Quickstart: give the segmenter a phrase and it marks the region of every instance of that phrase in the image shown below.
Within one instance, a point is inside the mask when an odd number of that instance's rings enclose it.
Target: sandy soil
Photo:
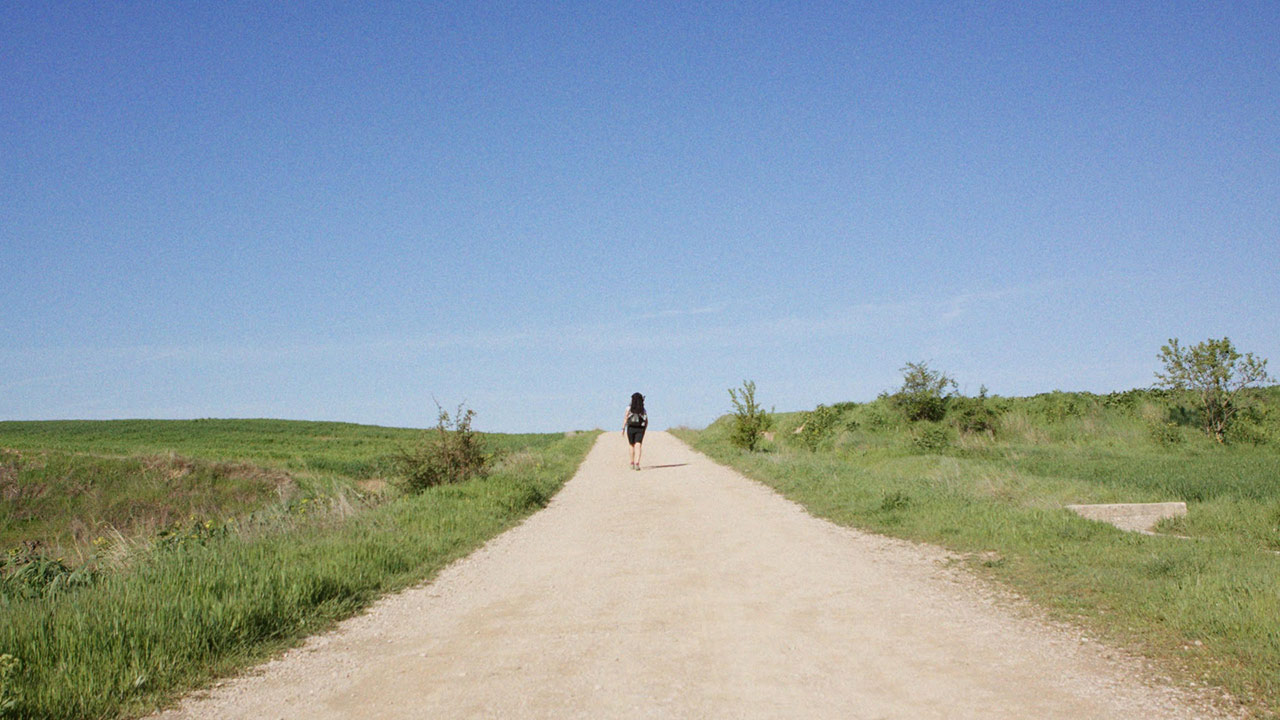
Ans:
[[[1144,664],[1083,638],[1079,632],[1039,620],[1034,610],[965,573],[943,551],[836,527],[693,451],[666,433],[650,432],[640,473],[629,470],[621,433],[602,435],[578,473],[546,509],[443,572],[435,581],[386,598],[366,613],[243,676],[193,696],[161,718],[865,718],[1221,718],[1185,691],[1152,682]]]

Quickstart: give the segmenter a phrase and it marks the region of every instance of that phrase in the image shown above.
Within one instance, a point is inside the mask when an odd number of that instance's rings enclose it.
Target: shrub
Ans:
[[[862,405],[860,413],[861,425],[869,430],[883,430],[901,425],[903,421],[902,415],[896,407],[893,396],[882,392],[875,401]],[[857,423],[856,418],[853,422]]]
[[[1068,418],[1086,415],[1095,409],[1099,403],[1097,396],[1086,392],[1065,392],[1058,389],[1048,393],[1037,394],[1029,398],[1029,407],[1034,413],[1051,422],[1063,422]]]
[[[1111,392],[1102,398],[1103,406],[1110,408],[1120,408],[1132,411],[1140,408],[1145,404],[1154,403],[1159,405],[1167,403],[1171,398],[1170,391],[1157,388],[1138,388],[1124,391]]]
[[[803,423],[798,430],[797,437],[803,447],[811,451],[816,451],[825,440],[830,437],[840,418],[837,410],[819,404],[814,410],[805,414]]]
[[[774,419],[771,413],[765,411],[755,400],[755,382],[745,380],[741,389],[728,389],[734,408],[733,427],[730,434],[730,442],[737,447],[752,451],[758,449],[764,433],[773,427]]]
[[[471,427],[475,412],[459,405],[453,417],[438,405],[438,422],[436,428],[427,431],[419,444],[410,450],[401,451],[397,458],[405,489],[410,492],[417,492],[439,485],[462,482],[485,473],[490,457],[484,448],[478,435]]]
[[[1157,422],[1153,423],[1149,423],[1148,432],[1152,441],[1161,446],[1169,446],[1181,443],[1184,439],[1178,424],[1171,422]]]
[[[1256,445],[1265,445],[1275,441],[1280,435],[1280,415],[1272,406],[1257,404],[1250,404],[1241,409],[1227,430],[1226,441],[1234,443],[1244,443]]]
[[[948,402],[955,393],[957,386],[954,380],[941,372],[929,369],[925,362],[909,362],[900,370],[903,374],[903,386],[892,396],[895,404],[910,421],[940,421],[945,416]]]
[[[945,426],[936,424],[930,424],[918,429],[914,430],[912,434],[912,443],[917,449],[927,452],[934,452],[947,448],[951,443],[951,437]]]
[[[957,429],[963,432],[993,434],[999,414],[988,400],[986,388],[982,387],[977,397],[970,398],[961,396],[952,397],[948,413]]]

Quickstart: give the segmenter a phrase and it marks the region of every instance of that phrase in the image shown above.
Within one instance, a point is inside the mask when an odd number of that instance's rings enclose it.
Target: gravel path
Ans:
[[[1178,689],[1141,681],[1149,673],[1141,664],[1080,637],[1079,633],[1037,620],[1034,611],[959,570],[943,551],[836,527],[688,448],[667,433],[648,433],[643,471],[629,471],[621,433],[603,434],[575,476],[547,508],[426,584],[384,599],[366,613],[243,676],[191,697],[161,718],[835,718],[1220,718]]]

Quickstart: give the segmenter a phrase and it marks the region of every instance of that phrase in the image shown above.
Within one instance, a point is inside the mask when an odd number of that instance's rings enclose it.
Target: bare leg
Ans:
[[[642,452],[642,442],[638,442],[632,446],[633,448],[634,462],[638,469],[640,464]]]

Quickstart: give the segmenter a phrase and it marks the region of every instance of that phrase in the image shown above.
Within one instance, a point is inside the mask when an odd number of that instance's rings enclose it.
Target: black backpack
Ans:
[[[647,415],[642,413],[630,412],[628,415],[627,427],[638,428],[643,428],[647,426]]]

